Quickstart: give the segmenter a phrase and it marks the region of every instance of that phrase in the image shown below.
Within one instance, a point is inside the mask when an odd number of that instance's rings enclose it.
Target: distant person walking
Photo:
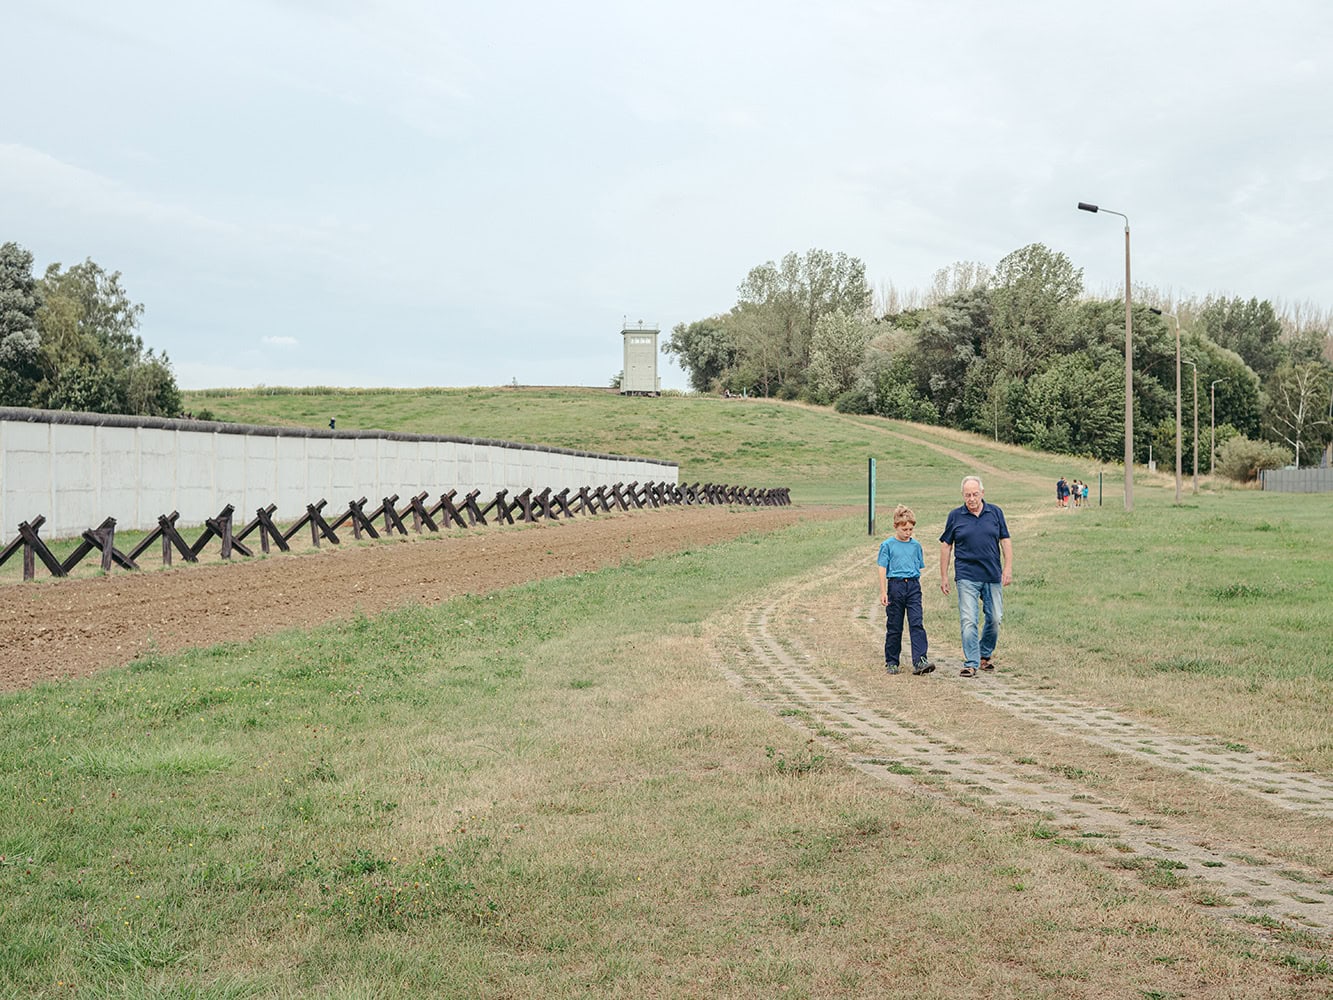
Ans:
[[[928,659],[928,642],[923,622],[923,610],[920,574],[925,565],[921,544],[913,537],[916,521],[914,511],[900,503],[894,511],[894,535],[880,544],[877,559],[877,570],[880,589],[880,603],[886,610],[886,629],[884,649],[886,672],[893,675],[899,672],[904,616],[909,626],[913,674],[920,675],[934,671],[935,665]]]
[[[1012,582],[1013,553],[1009,530],[1001,508],[984,502],[984,487],[979,477],[967,476],[961,482],[963,505],[951,510],[940,538],[940,587],[945,596],[950,593],[948,572],[950,559],[954,558],[964,664],[959,675],[974,678],[979,670],[994,670],[993,658],[1002,618],[1002,588]]]

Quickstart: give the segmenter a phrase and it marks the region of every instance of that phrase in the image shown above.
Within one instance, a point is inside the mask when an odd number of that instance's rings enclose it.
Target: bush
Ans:
[[[839,395],[834,404],[835,411],[842,413],[857,415],[869,415],[872,411],[872,407],[864,389],[851,389]]]
[[[1240,482],[1256,480],[1260,471],[1279,468],[1290,463],[1293,457],[1291,452],[1282,446],[1270,442],[1252,441],[1241,434],[1227,441],[1217,449],[1217,472],[1221,475]]]

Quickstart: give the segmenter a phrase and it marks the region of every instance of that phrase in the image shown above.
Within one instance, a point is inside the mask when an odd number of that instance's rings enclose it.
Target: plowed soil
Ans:
[[[802,520],[848,517],[849,508],[756,507],[752,508],[687,507],[634,511],[540,524],[492,527],[339,546],[225,564],[181,566],[154,572],[116,572],[102,577],[35,582],[0,586],[0,690],[10,690],[126,663],[148,651],[164,652],[243,639],[295,627],[309,627],[361,613],[371,614],[408,603],[434,604],[462,594],[485,593],[531,580],[589,571],[655,555],[727,540],[749,533],[774,531]]]

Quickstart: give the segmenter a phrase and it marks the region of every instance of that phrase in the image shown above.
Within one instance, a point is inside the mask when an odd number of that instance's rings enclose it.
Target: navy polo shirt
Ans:
[[[998,506],[984,502],[979,515],[972,515],[964,505],[953,509],[949,514],[939,542],[952,545],[955,568],[955,579],[987,583],[1002,583],[1002,568],[999,546],[1000,539],[1011,537],[1002,511]]]

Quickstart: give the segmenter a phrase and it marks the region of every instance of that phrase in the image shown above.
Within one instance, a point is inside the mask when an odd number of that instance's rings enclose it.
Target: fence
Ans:
[[[45,515],[20,523],[17,536],[0,551],[0,567],[21,550],[24,581],[33,580],[39,561],[53,577],[65,577],[93,552],[99,553],[102,571],[110,572],[114,566],[136,571],[139,559],[156,543],[160,544],[162,565],[172,565],[173,552],[194,563],[214,538],[219,542],[221,559],[230,560],[235,552],[250,558],[255,553],[244,541],[256,532],[261,552],[289,552],[293,538],[307,528],[317,549],[323,540],[340,545],[339,528],[348,523],[355,538],[381,536],[375,522],[382,519],[384,535],[406,534],[409,519],[416,533],[454,527],[465,528],[489,524],[488,518],[504,524],[573,518],[578,515],[677,505],[724,504],[783,506],[791,504],[789,488],[760,489],[722,484],[677,485],[668,481],[561,488],[526,489],[511,497],[508,489],[501,489],[487,503],[480,503],[481,491],[475,488],[460,498],[456,489],[447,491],[428,507],[429,492],[417,493],[399,510],[397,494],[384,498],[377,508],[366,513],[367,498],[350,501],[346,510],[332,520],[325,516],[326,500],[306,504],[304,514],[284,531],[275,523],[276,503],[257,508],[254,518],[237,531],[234,524],[235,507],[229,503],[214,517],[205,518],[203,531],[194,542],[187,542],[176,526],[181,517],[178,511],[157,516],[157,526],[126,554],[115,547],[116,520],[110,517],[81,533],[79,545],[63,560],[56,558],[39,534],[46,521]]]
[[[1264,470],[1260,474],[1262,489],[1266,491],[1313,493],[1333,491],[1333,468],[1325,467],[1313,468]]]
[[[676,482],[679,468],[673,462],[484,439],[363,431],[263,427],[252,425],[0,407],[0,526],[10,525],[38,510],[46,516],[46,531],[54,537],[73,537],[108,513],[115,516],[121,529],[151,530],[162,511],[177,511],[182,525],[199,525],[228,503],[247,511],[275,502],[281,509],[302,509],[311,496],[408,496],[425,484],[466,483],[488,496],[503,488],[515,494],[529,487],[577,488],[583,485],[635,481]]]

